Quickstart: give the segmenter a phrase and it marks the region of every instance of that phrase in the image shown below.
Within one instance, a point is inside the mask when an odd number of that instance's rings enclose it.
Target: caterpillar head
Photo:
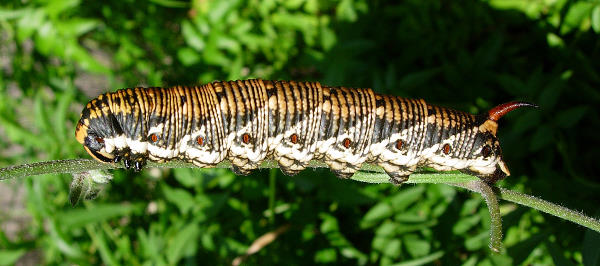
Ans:
[[[510,175],[508,168],[502,157],[502,153],[499,141],[496,134],[498,126],[497,121],[506,114],[511,111],[521,107],[537,107],[537,105],[525,102],[514,101],[508,103],[502,104],[490,110],[485,120],[479,125],[479,129],[474,138],[470,156],[471,163],[467,171],[476,173],[485,177],[486,181],[493,183],[505,177]]]
[[[103,100],[104,96],[100,95],[99,97],[89,102],[83,110],[79,121],[76,127],[75,135],[78,142],[82,144],[87,152],[95,159],[102,162],[114,162],[117,157],[114,153],[114,148],[107,152],[106,140],[112,138],[121,134],[119,124],[117,123],[108,106]]]

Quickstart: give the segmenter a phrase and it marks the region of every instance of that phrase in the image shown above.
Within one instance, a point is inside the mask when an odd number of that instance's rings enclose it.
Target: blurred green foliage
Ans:
[[[600,92],[600,2],[560,0],[419,1],[313,0],[197,0],[190,2],[171,0],[133,1],[17,0],[0,3],[0,166],[41,160],[89,157],[73,137],[74,125],[84,104],[99,93],[132,86],[163,86],[255,77],[274,79],[318,80],[325,84],[375,88],[378,92],[418,98],[478,114],[504,101],[519,99],[538,103],[542,108],[515,112],[501,122],[500,134],[506,160],[513,175],[498,185],[536,195],[598,217],[599,187],[597,160]],[[290,179],[276,170],[274,180],[265,169],[247,177],[234,176],[229,170],[148,169],[139,174],[115,170],[113,181],[99,198],[73,208],[69,203],[69,176],[40,176],[14,182],[26,192],[0,195],[0,264],[31,263],[57,264],[66,261],[78,264],[230,264],[234,258],[243,255],[255,239],[282,226],[291,226],[272,243],[244,260],[249,264],[392,264],[398,262],[479,265],[534,264],[574,264],[599,265],[600,235],[550,216],[505,202],[503,206],[506,253],[494,256],[488,248],[489,215],[481,197],[441,185],[393,186],[388,184],[372,185],[337,179],[326,170],[307,170]]]

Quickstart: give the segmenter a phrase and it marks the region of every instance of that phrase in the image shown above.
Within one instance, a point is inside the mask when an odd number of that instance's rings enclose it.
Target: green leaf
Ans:
[[[413,232],[420,231],[427,228],[430,228],[438,224],[438,220],[429,220],[427,221],[422,223],[414,224],[402,224],[402,226],[397,227],[396,232],[397,236],[398,235],[404,234],[408,232]]]
[[[226,18],[232,13],[233,13],[241,2],[241,0],[233,0],[229,1],[217,1],[212,4],[211,11],[207,15],[210,21],[217,24],[221,23],[225,23]]]
[[[192,47],[193,48],[197,51],[201,51],[205,48],[205,43],[201,35],[192,24],[189,20],[184,20],[181,25],[182,27],[182,34],[188,46]]]
[[[549,145],[553,142],[554,138],[552,132],[555,132],[547,125],[543,125],[539,127],[538,128],[532,138],[532,140],[530,144],[530,150],[533,151],[537,151],[548,145]]]
[[[194,197],[188,192],[182,189],[172,188],[165,184],[162,184],[161,188],[167,200],[177,206],[180,211],[180,213],[185,214],[194,207],[195,203]]]
[[[391,239],[392,238],[386,237],[375,236],[372,241],[371,246],[373,249],[381,252],[385,249]]]
[[[482,201],[480,197],[476,197],[478,198],[472,198],[464,202],[460,213],[460,216],[465,216],[474,214],[481,205],[481,201]]]
[[[497,254],[499,255],[496,255],[488,257],[491,262],[492,265],[515,265],[512,258],[509,256],[501,254]]]
[[[556,117],[556,123],[559,127],[566,128],[571,128],[577,124],[583,117],[585,115],[589,108],[587,105],[582,105],[576,106],[563,111],[560,111]]]
[[[201,240],[200,241],[203,248],[207,250],[214,251],[216,247],[215,245],[214,236],[211,234],[207,232],[200,235]]]
[[[390,199],[390,203],[393,209],[397,212],[404,211],[407,207],[421,199],[424,192],[425,192],[426,186],[413,186],[415,187],[406,188],[401,190],[394,195]]]
[[[412,266],[429,265],[436,261],[437,260],[443,257],[444,253],[443,251],[437,251],[426,256],[412,260],[405,261],[401,263],[394,264],[394,266]]]
[[[110,69],[106,66],[101,63],[95,58],[91,56],[89,52],[78,44],[71,44],[73,45],[68,45],[65,54],[66,57],[71,59],[78,63],[80,67],[91,72],[95,73],[99,73],[106,74],[110,73]],[[56,47],[57,49],[61,49],[60,47]]]
[[[37,97],[35,99],[33,111],[35,115],[36,123],[43,131],[50,135],[51,138],[56,138],[55,133],[52,129],[52,122],[49,117],[50,113],[47,110],[48,106],[45,101],[43,94],[37,94]]]
[[[322,26],[321,29],[320,33],[321,41],[321,45],[325,51],[329,50],[336,44],[337,40],[336,34],[333,30],[326,26]]]
[[[203,58],[206,62],[208,64],[220,66],[226,68],[230,66],[231,64],[232,59],[228,56],[222,51],[216,47],[214,43],[211,43],[211,45],[208,45],[205,50],[202,54]]]
[[[0,250],[0,265],[14,265],[16,262],[26,251],[25,249],[17,249],[15,250]]]
[[[358,16],[355,8],[353,4],[353,0],[342,0],[338,5],[336,9],[336,15],[338,19],[347,21],[352,22],[356,21]]]
[[[199,226],[196,224],[189,224],[182,229],[178,231],[176,235],[169,241],[166,252],[166,256],[169,264],[174,265],[180,260],[184,257],[191,255],[189,251],[195,252],[198,241],[197,240],[199,236],[200,230]]]
[[[316,15],[319,10],[319,1],[317,0],[306,0],[306,3],[304,7],[304,10],[311,14]]]
[[[46,13],[41,9],[27,9],[18,21],[17,26],[17,39],[22,42],[31,37],[34,33],[34,32],[38,30],[46,20]]]
[[[383,202],[378,203],[369,210],[365,215],[361,221],[361,228],[366,228],[370,227],[374,225],[379,221],[386,218],[390,217],[395,213],[389,202],[385,201],[381,201]]]
[[[88,209],[75,209],[61,212],[57,214],[60,221],[59,225],[65,228],[69,228],[70,230],[84,226],[88,224],[92,224],[123,216],[130,215],[133,213],[137,213],[142,211],[144,205],[140,204],[95,204]]]
[[[584,1],[579,1],[573,3],[569,8],[565,16],[564,21],[560,30],[560,34],[566,34],[578,28],[580,28],[584,20],[589,19],[593,8],[594,8],[594,4],[590,2]]]
[[[202,183],[204,179],[204,175],[199,171],[195,169],[185,168],[175,168],[177,169],[173,169],[173,174],[175,178],[180,183],[184,186],[190,188],[198,185]]]
[[[425,240],[414,234],[410,234],[403,237],[403,242],[407,251],[413,257],[421,257],[426,255],[429,254],[431,247],[429,241]]]
[[[400,89],[417,87],[426,83],[437,75],[442,71],[440,67],[433,68],[421,70],[404,75],[399,82],[398,87]]]
[[[585,231],[585,233],[583,242],[582,253],[583,264],[589,266],[596,266],[600,265],[600,254],[599,250],[600,244],[600,233],[589,229]]]
[[[4,118],[0,114],[0,123],[6,135],[12,141],[16,143],[24,143],[30,147],[43,147],[47,145],[44,140],[39,137],[15,122]]]
[[[74,8],[80,4],[80,0],[52,0],[47,2],[47,4],[44,9],[48,14],[49,16],[53,17],[58,15],[61,13],[65,12],[66,10]]]
[[[323,220],[320,227],[320,231],[324,234],[330,233],[333,232],[338,232],[339,230],[338,223],[337,219],[333,216],[326,214],[321,214],[320,216]]]
[[[600,4],[597,4],[595,8],[593,9],[591,17],[591,25],[594,30],[596,33],[600,33]]]
[[[474,236],[470,237],[465,240],[465,248],[470,251],[478,250],[481,249],[486,246],[489,241],[489,233],[488,231],[484,231]]]
[[[64,21],[57,25],[58,30],[64,35],[78,37],[94,29],[99,26],[100,22],[96,20],[75,18],[70,20]]]
[[[74,206],[78,204],[80,200],[82,200],[87,192],[90,184],[88,179],[81,175],[77,176],[74,175],[70,186],[69,195],[69,202],[70,202],[72,206]]]
[[[281,27],[294,29],[301,31],[304,39],[307,45],[311,46],[315,43],[315,39],[317,36],[319,27],[319,22],[317,18],[312,16],[306,15],[302,13],[298,13],[278,12],[272,16],[273,24]]]
[[[395,223],[390,221],[386,221],[379,226],[375,232],[376,235],[379,236],[393,237],[395,234],[396,229],[399,225]]]
[[[72,206],[77,205],[80,200],[88,200],[95,199],[100,192],[104,189],[104,184],[108,183],[113,177],[107,172],[100,170],[91,170],[85,172],[77,173],[73,174],[73,178],[70,186],[69,195],[69,200]]]
[[[186,47],[182,48],[177,51],[177,56],[180,62],[185,66],[190,66],[199,62],[201,58],[199,54],[194,50],[190,48]]]
[[[0,20],[8,20],[12,19],[19,18],[32,11],[28,8],[15,10],[0,8]]]
[[[390,239],[387,243],[385,247],[383,248],[382,253],[383,254],[388,257],[396,259],[397,258],[401,255],[401,251],[402,243],[399,239]],[[405,243],[406,246],[409,243]]]
[[[347,246],[345,247],[340,249],[340,254],[344,257],[353,259],[357,259],[357,264],[365,264],[367,258],[365,254],[361,252],[357,249],[351,246]],[[348,242],[345,238],[344,241]]]
[[[394,216],[394,220],[398,222],[407,224],[422,223],[427,221],[430,220],[430,217],[422,212],[417,211],[413,211],[411,212],[404,212],[398,213]]]
[[[560,248],[559,248],[557,244],[553,242],[547,240],[546,242],[545,240],[545,245],[553,259],[554,265],[560,265],[569,266],[574,265],[569,259],[565,257],[564,251]]]
[[[158,5],[171,8],[186,8],[190,6],[190,4],[189,3],[184,1],[170,0],[149,0],[152,2]]]
[[[75,258],[82,258],[84,253],[83,251],[76,241],[69,239],[69,235],[66,234],[66,232],[70,232],[73,228],[66,227],[58,228],[64,225],[59,219],[47,219],[47,223],[50,233],[49,231],[50,244],[54,246],[62,253],[68,257]],[[61,217],[58,214],[57,217]]]
[[[331,248],[326,248],[317,251],[314,258],[315,262],[324,263],[331,263],[336,261],[337,259],[337,253],[335,249]]]
[[[471,216],[464,217],[460,219],[454,224],[452,232],[457,235],[461,235],[468,231],[468,230],[472,228],[480,222],[481,218],[479,215],[469,215]]]
[[[101,258],[105,265],[116,265],[116,263],[113,250],[110,249],[106,238],[104,232],[100,231],[101,230],[96,230],[95,226],[90,225],[86,225],[86,229],[88,233],[88,235],[92,238],[93,242],[98,249]]]
[[[557,35],[554,33],[547,33],[547,35],[546,36],[548,45],[552,47],[559,47],[561,48],[565,46],[564,42],[561,37]]]
[[[561,80],[555,80],[545,87],[543,91],[540,93],[538,103],[542,108],[547,109],[551,109],[555,107],[562,94],[564,90],[564,82]],[[536,112],[529,112],[532,113],[538,113]]]
[[[164,232],[162,226],[156,223],[152,223],[146,233],[142,228],[138,228],[137,232],[137,236],[139,240],[141,253],[145,258],[151,258],[155,262],[161,262],[156,264],[160,265],[164,265],[167,263],[164,261],[163,254],[164,254],[163,249],[165,245],[165,241],[162,237],[166,237],[166,232]]]
[[[530,130],[535,129],[541,119],[542,116],[540,112],[526,112],[521,115],[515,118],[516,120],[513,128],[514,134],[521,134],[521,135]]]
[[[64,82],[64,83],[57,79],[51,79],[51,84],[60,88],[64,89],[64,93],[58,94],[56,108],[53,117],[54,122],[53,129],[58,139],[61,143],[65,143],[72,139],[67,139],[69,134],[71,130],[64,126],[70,118],[70,113],[69,108],[75,97],[75,89],[72,85],[72,83]],[[65,149],[67,147],[61,146]]]

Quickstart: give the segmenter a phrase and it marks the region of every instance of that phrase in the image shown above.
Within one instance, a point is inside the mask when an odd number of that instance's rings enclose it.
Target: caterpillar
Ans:
[[[499,118],[517,108],[534,104],[518,101],[502,104],[479,116],[430,104],[421,99],[413,99],[377,94],[371,89],[353,89],[342,87],[328,87],[315,82],[274,81],[252,79],[223,82],[219,81],[196,87],[146,88],[130,88],[102,94],[88,103],[83,110],[75,132],[76,139],[92,157],[102,162],[117,163],[122,160],[125,167],[140,171],[148,161],[161,162],[178,159],[203,167],[213,167],[224,160],[230,160],[234,173],[245,176],[258,168],[263,159],[277,160],[282,172],[288,175],[294,175],[306,168],[310,160],[320,160],[327,164],[338,178],[350,178],[365,162],[382,167],[389,176],[392,183],[399,184],[407,180],[408,176],[420,167],[430,167],[439,171],[458,170],[476,175],[485,180],[495,181],[511,174],[502,158],[500,145],[496,135]]]

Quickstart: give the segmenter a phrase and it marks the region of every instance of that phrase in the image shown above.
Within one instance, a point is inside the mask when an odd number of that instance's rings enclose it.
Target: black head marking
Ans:
[[[84,141],[84,145],[93,151],[98,151],[104,147],[104,139],[94,134],[89,134],[85,139]]]

